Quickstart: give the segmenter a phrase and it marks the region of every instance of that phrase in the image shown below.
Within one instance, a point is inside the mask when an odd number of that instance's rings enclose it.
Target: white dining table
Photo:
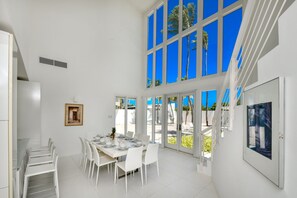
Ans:
[[[111,147],[107,147],[105,143],[98,142],[94,141],[93,142],[96,146],[96,148],[113,158],[117,158],[119,157],[126,156],[129,148],[135,147],[135,142],[134,142],[127,140],[120,139],[120,141],[124,141],[126,145],[126,149],[122,150],[119,149],[119,145],[114,143],[119,141],[118,140],[117,137],[114,141],[113,139],[113,146]],[[143,146],[143,147],[145,151],[145,146]]]

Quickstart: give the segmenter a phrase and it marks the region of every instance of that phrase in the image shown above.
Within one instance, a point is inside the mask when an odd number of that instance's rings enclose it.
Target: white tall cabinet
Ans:
[[[12,46],[13,37],[11,34],[1,31],[0,32],[0,161],[0,198],[12,197],[12,125],[13,127],[12,118],[12,105],[13,83],[12,84],[13,76],[13,71],[12,58],[13,44]]]

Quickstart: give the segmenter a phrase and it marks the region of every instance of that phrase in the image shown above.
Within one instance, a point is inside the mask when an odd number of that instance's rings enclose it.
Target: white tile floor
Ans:
[[[94,180],[88,179],[86,175],[79,167],[79,156],[64,157],[60,159],[58,168],[59,174],[60,198],[96,198],[100,197],[117,198],[125,197],[132,198],[190,198],[218,198],[217,194],[213,185],[210,177],[198,174],[196,170],[197,159],[196,159],[189,155],[168,149],[160,149],[159,158],[160,174],[159,178],[157,175],[156,166],[152,165],[148,167],[148,184],[146,184],[142,187],[139,173],[128,177],[128,193],[125,192],[125,182],[124,178],[118,180],[117,184],[113,184],[113,172],[108,173],[106,168],[100,169],[99,182],[98,187],[95,187]],[[51,197],[51,193],[39,195],[31,196],[32,197]]]

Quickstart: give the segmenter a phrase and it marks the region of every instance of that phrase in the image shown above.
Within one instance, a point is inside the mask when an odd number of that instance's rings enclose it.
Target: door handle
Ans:
[[[178,130],[181,131],[182,129],[181,128],[181,124],[178,125]]]

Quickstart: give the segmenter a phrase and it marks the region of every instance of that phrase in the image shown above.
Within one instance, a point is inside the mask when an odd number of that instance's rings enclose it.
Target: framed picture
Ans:
[[[246,88],[244,92],[244,129],[243,156],[244,160],[252,166],[276,185],[280,188],[284,188],[284,79],[280,77],[261,84],[259,83]]]
[[[83,125],[83,104],[65,104],[65,126],[79,126]]]

